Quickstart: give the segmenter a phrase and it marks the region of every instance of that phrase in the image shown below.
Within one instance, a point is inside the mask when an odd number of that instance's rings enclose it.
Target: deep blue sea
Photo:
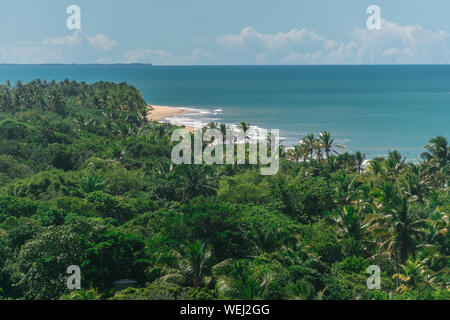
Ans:
[[[92,82],[100,80],[129,83],[142,91],[148,104],[195,108],[191,114],[184,115],[178,120],[187,124],[195,118],[208,122],[212,120],[229,124],[246,121],[256,126],[271,129],[280,129],[280,135],[285,138],[283,144],[289,147],[307,134],[328,130],[335,136],[338,143],[344,144],[349,152],[362,151],[369,158],[397,149],[410,160],[417,160],[429,138],[440,134],[450,138],[450,65],[428,66],[191,66],[99,65],[84,66],[80,65],[30,66],[0,65],[0,82],[20,80],[26,82],[36,79],[61,81],[67,78],[72,80]]]

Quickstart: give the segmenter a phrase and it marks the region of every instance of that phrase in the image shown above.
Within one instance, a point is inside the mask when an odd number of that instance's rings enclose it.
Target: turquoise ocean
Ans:
[[[192,121],[215,122],[234,124],[245,121],[262,128],[279,129],[285,146],[290,147],[308,133],[318,133],[324,130],[330,131],[338,143],[345,145],[348,152],[362,151],[369,158],[385,154],[390,150],[397,149],[410,160],[416,161],[430,137],[443,135],[450,139],[450,65],[384,66],[161,66],[139,65],[0,65],[0,84],[7,80],[27,82],[36,79],[61,81],[67,78],[73,80],[91,82],[100,81],[127,82],[140,90],[149,104],[191,108],[191,112],[175,120],[188,126]]]

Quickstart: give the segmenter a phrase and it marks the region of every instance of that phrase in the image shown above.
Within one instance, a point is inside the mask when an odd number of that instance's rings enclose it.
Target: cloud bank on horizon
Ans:
[[[450,63],[450,34],[441,30],[435,31],[425,29],[419,25],[403,26],[393,22],[382,20],[380,30],[372,30],[357,28],[351,33],[349,42],[340,42],[318,35],[314,30],[302,29],[293,29],[287,32],[282,32],[274,34],[264,34],[251,27],[244,28],[239,34],[231,34],[216,38],[216,43],[231,53],[237,51],[251,59],[258,64],[392,64],[445,64]]]
[[[196,41],[197,49],[185,55],[180,55],[158,47],[141,47],[129,50],[121,48],[120,43],[104,34],[90,35],[83,30],[71,31],[68,35],[60,37],[49,37],[37,42],[19,42],[15,45],[0,47],[0,63],[36,64],[45,63],[84,63],[76,60],[76,52],[88,53],[91,63],[152,63],[156,65],[224,65],[243,64],[247,65],[282,64],[292,65],[331,64],[450,64],[450,34],[441,30],[430,30],[418,25],[403,25],[382,19],[381,30],[372,30],[357,28],[349,33],[347,41],[329,39],[313,30],[304,28],[268,33],[261,32],[255,27],[245,27],[237,34],[230,33]]]

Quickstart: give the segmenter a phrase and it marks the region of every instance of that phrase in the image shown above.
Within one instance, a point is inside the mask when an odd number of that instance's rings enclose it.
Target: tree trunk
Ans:
[[[400,273],[399,272],[399,268],[398,255],[396,252],[395,260],[395,264],[396,274]],[[399,285],[399,279],[397,275],[395,279],[396,281],[396,289],[398,289]]]

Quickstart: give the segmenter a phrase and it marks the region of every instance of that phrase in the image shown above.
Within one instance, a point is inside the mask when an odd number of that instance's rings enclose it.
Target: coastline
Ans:
[[[169,106],[166,106],[150,105],[147,115],[147,119],[150,121],[161,122],[167,118],[181,115],[185,114],[189,112],[190,111],[186,109],[173,107]],[[192,132],[194,132],[195,129],[193,127],[183,126],[186,129]],[[174,121],[167,121],[170,123],[174,125],[180,126],[180,124],[179,124]],[[152,109],[150,109],[151,106]]]
[[[216,115],[224,110],[220,109],[215,109],[214,111],[204,110],[206,109],[180,107],[157,105],[148,105],[147,120],[160,123],[169,123],[175,126],[184,128],[193,133],[198,129],[206,126],[206,124],[210,122],[221,123],[225,122],[216,122],[220,119],[211,118],[207,121],[203,121],[206,119],[200,119],[194,120],[196,117],[208,114]],[[248,134],[252,136],[264,128],[257,126],[249,126],[252,131]],[[234,129],[238,128],[238,124],[229,124],[225,123],[228,127]],[[185,115],[188,117],[179,117]],[[282,136],[280,141],[284,139]]]
[[[152,105],[148,112],[147,117],[148,120],[158,122],[172,116],[180,115],[188,113],[189,111],[185,109],[178,108],[167,106],[160,106]]]

